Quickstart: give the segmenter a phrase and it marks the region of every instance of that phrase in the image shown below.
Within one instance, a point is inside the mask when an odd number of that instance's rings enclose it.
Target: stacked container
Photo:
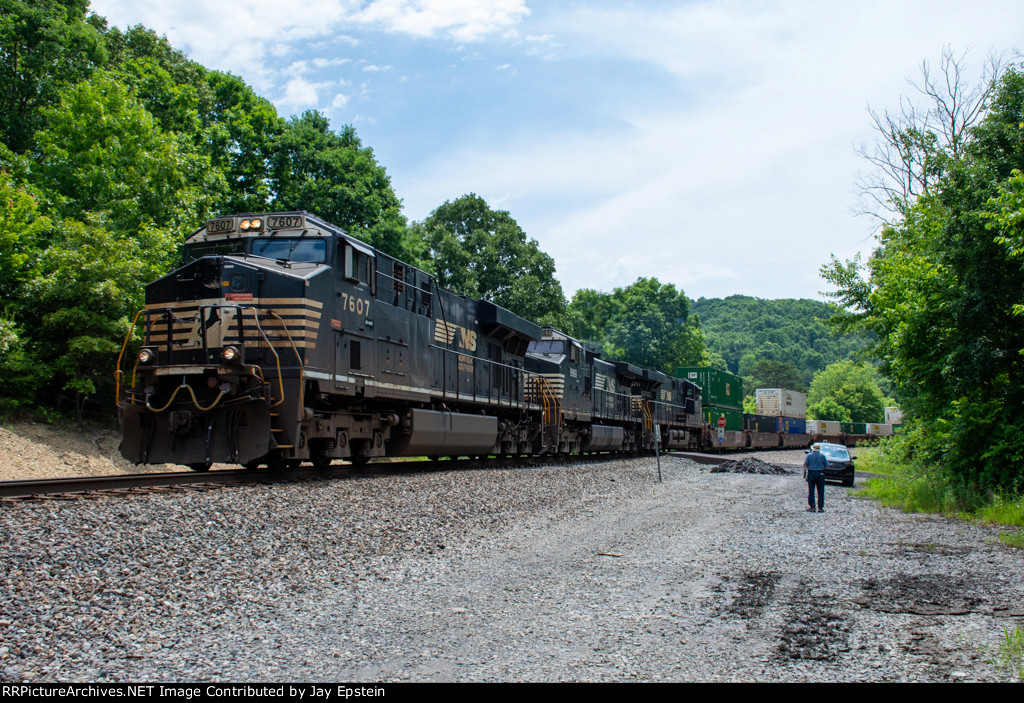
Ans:
[[[897,407],[885,407],[884,412],[884,424],[897,425],[902,424],[903,420],[903,413],[901,409]]]
[[[743,397],[742,378],[733,374],[708,367],[676,367],[674,376],[691,381],[701,387],[702,414],[712,433],[712,442],[713,446],[734,447],[741,447],[745,445],[743,410]],[[719,420],[724,417],[725,421],[723,437],[720,443],[717,434]]]
[[[768,415],[777,417],[781,433],[789,435],[807,435],[806,416],[806,394],[784,389],[756,389],[756,395],[757,414],[762,415]],[[790,445],[784,438],[782,443]]]
[[[806,394],[784,389],[756,389],[756,396],[757,414],[800,419],[806,419]]]
[[[701,398],[703,406],[729,409],[742,412],[743,406],[743,398],[742,379],[734,374],[707,367],[676,367],[674,377],[687,379],[701,387]]]

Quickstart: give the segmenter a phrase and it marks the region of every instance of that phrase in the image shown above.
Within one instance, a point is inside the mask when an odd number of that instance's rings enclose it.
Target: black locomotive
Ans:
[[[175,463],[206,471],[213,462],[278,467],[305,461],[324,467],[337,458],[359,463],[381,456],[472,456],[635,451],[700,447],[702,428],[699,388],[691,382],[608,360],[556,330],[537,326],[488,301],[469,298],[438,287],[431,275],[381,253],[307,212],[233,215],[211,220],[186,240],[181,267],[146,287],[143,346],[132,365],[120,359],[117,372],[124,429],[121,453],[134,463]]]

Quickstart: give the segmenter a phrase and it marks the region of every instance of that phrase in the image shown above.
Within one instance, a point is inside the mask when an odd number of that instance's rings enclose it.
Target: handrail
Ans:
[[[257,329],[270,350],[275,357],[281,395],[280,399],[269,407],[273,408],[284,402],[284,393],[283,375],[281,371],[280,357],[261,326],[259,320],[258,311],[254,306],[244,307],[239,306],[238,310],[243,312],[247,310],[252,311]],[[244,346],[244,339],[241,340]],[[287,327],[285,329],[287,333]]]
[[[121,379],[125,373],[121,371],[121,364],[127,345],[134,333],[138,318],[146,309],[140,309],[135,315],[123,342],[116,365],[114,374],[115,380],[115,406],[120,402],[120,393]],[[132,382],[133,387],[135,384],[135,369],[137,369],[137,363],[133,369]]]
[[[304,396],[304,364],[285,321],[282,317],[272,310],[268,310],[268,314],[276,318],[280,321],[294,353],[299,367],[299,391],[298,418],[301,422],[303,416]],[[282,392],[282,403],[283,401],[283,380],[281,380]],[[278,365],[279,379],[281,379],[280,374],[280,368]]]

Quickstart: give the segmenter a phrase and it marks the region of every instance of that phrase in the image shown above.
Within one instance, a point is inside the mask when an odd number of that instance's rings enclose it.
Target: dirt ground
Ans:
[[[36,479],[81,476],[112,475],[147,472],[146,467],[135,467],[119,455],[120,432],[113,426],[87,425],[81,429],[74,425],[61,426],[17,420],[4,422],[0,427],[0,480]],[[155,470],[165,470],[157,466]]]

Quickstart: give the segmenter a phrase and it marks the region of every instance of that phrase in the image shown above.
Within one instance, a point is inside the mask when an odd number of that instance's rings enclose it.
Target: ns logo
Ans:
[[[457,341],[458,348],[471,352],[475,352],[477,344],[477,331],[469,330],[461,326],[439,320],[435,320],[434,339],[436,343],[450,346],[453,341]]]

